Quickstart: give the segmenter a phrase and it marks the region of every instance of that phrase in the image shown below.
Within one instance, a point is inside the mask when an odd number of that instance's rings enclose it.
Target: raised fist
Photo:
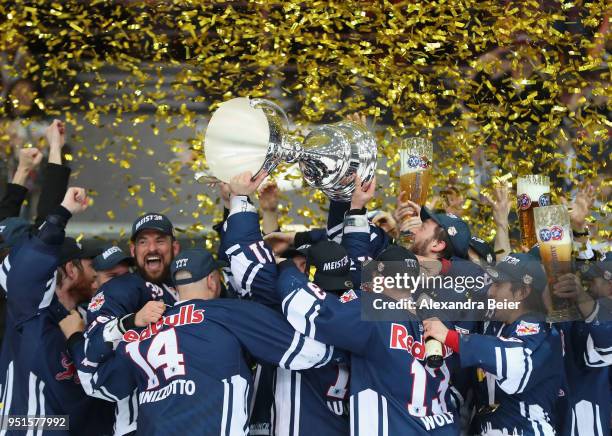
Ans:
[[[136,313],[134,322],[137,327],[144,327],[151,323],[157,322],[161,317],[166,309],[164,301],[149,301]]]
[[[19,160],[18,167],[28,172],[38,167],[42,160],[43,156],[41,152],[36,148],[24,148],[19,150]]]
[[[50,147],[62,147],[65,143],[65,124],[61,121],[56,119],[45,129],[45,134]]]
[[[69,187],[61,204],[61,205],[67,209],[72,215],[77,214],[82,212],[86,210],[89,204],[89,199],[86,192],[84,188],[74,187]]]

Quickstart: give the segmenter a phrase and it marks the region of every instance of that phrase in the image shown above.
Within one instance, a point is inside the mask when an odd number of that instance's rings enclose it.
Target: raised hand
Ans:
[[[61,120],[56,119],[45,129],[45,134],[50,147],[63,147],[65,143],[65,125]]]
[[[259,190],[259,201],[262,211],[267,212],[273,212],[277,210],[279,202],[279,191],[278,187],[274,181],[269,181],[262,184]]]
[[[492,197],[483,195],[484,201],[492,207],[493,219],[498,226],[506,228],[508,225],[508,216],[510,212],[511,205],[510,194],[507,186],[503,185],[493,187],[493,193]]]
[[[28,172],[38,167],[42,160],[43,156],[41,152],[36,148],[24,148],[19,150],[19,159],[18,168],[24,171]]]
[[[250,171],[246,171],[231,178],[229,185],[230,189],[232,195],[246,195],[248,196],[255,192],[260,185],[268,174],[267,172],[261,172],[253,181],[252,179],[253,175]]]
[[[363,185],[360,177],[357,174],[355,177],[355,189],[352,195],[351,202],[351,209],[362,209],[374,196],[376,185],[376,178],[374,177],[370,182]]]
[[[166,308],[164,301],[149,301],[136,313],[135,317],[134,322],[137,327],[144,327],[151,323],[155,323],[161,318]]]
[[[69,187],[61,204],[65,208],[72,214],[77,214],[82,212],[86,210],[89,204],[89,199],[86,192],[84,188],[74,187]]]

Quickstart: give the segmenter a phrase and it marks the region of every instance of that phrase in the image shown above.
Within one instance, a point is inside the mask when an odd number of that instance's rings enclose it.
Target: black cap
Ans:
[[[95,248],[90,242],[83,241],[83,243],[77,242],[73,237],[65,237],[64,241],[61,247],[59,256],[60,266],[72,260],[81,259],[92,259],[100,253],[100,249]]]
[[[178,256],[174,259],[171,265],[171,276],[175,285],[183,285],[196,282],[206,277],[215,270],[220,267],[219,263],[215,260],[211,253],[204,249],[187,249],[181,251]],[[178,271],[186,271],[190,273],[191,277],[177,280],[175,276]]]
[[[27,220],[17,217],[10,217],[0,221],[0,249],[12,247],[16,244],[23,238],[28,235],[33,226]]]
[[[584,278],[589,279],[593,279],[597,277],[601,277],[608,281],[612,280],[612,251],[607,253],[606,253],[597,261],[583,262],[580,266],[580,270]]]
[[[304,244],[296,248],[289,248],[282,252],[279,257],[286,259],[290,259],[299,256],[308,257],[308,253],[309,249],[311,246],[311,244]]]
[[[139,232],[146,229],[156,230],[170,236],[174,236],[172,223],[165,215],[157,213],[146,213],[135,220],[132,227],[131,239],[133,242]]]
[[[470,240],[469,247],[473,249],[478,255],[487,265],[492,266],[495,264],[495,254],[493,249],[490,244],[483,240],[473,235]]]
[[[412,251],[398,245],[392,244],[385,249],[377,256],[375,260],[377,263],[375,267],[376,271],[381,275],[390,276],[397,274],[407,274],[410,276],[418,276],[420,272],[420,266],[417,258]]]
[[[93,259],[93,268],[97,271],[103,271],[108,270],[123,262],[127,263],[130,266],[134,264],[134,259],[130,256],[125,253],[120,247],[116,246],[108,246],[103,249],[103,251]]]
[[[526,285],[531,285],[531,287],[539,292],[543,292],[547,283],[547,278],[539,259],[529,254],[523,253],[511,253],[503,258],[494,268],[490,267],[486,268],[486,272],[491,278],[493,282],[507,282],[520,283]]]
[[[344,247],[337,243],[332,241],[321,241],[311,246],[308,250],[308,264],[316,268],[314,276],[314,283],[326,291],[338,291],[352,289],[353,285],[350,275],[350,260]]]
[[[454,254],[459,257],[467,259],[471,233],[467,224],[454,214],[446,213],[434,214],[425,207],[421,207],[420,217],[423,222],[429,219],[431,219],[443,228],[448,234]]]

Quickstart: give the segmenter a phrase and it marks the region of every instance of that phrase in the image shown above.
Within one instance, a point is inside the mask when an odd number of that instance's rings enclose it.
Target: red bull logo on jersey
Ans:
[[[425,347],[424,343],[416,340],[413,336],[409,334],[407,328],[400,324],[393,323],[391,326],[390,349],[399,349],[407,351],[413,356],[418,359],[421,360],[425,359]],[[453,353],[452,351],[448,346],[443,346],[443,352],[444,358]]]
[[[521,321],[518,325],[516,329],[516,334],[519,336],[523,336],[537,334],[540,332],[540,327],[537,323],[533,323],[524,321]]]
[[[148,326],[143,330],[139,332],[132,330],[128,330],[123,336],[123,340],[127,342],[132,342],[145,340],[154,336],[162,330],[164,326],[175,327],[191,324],[198,324],[204,322],[204,310],[200,309],[195,309],[195,304],[192,304],[181,307],[179,313],[167,316],[163,316],[155,323]]]
[[[105,302],[105,298],[103,292],[99,292],[101,293],[96,294],[91,300],[88,306],[88,310],[93,312],[98,310],[103,306]]]

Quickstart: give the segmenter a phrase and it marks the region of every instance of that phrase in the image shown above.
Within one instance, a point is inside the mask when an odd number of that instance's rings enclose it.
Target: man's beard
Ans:
[[[92,287],[93,282],[89,282],[81,276],[77,282],[71,287],[69,291],[72,296],[77,304],[88,302],[92,298],[94,293]]]
[[[427,255],[426,254],[426,248],[429,244],[431,241],[431,239],[424,241],[414,241],[411,247],[408,248],[416,255],[423,256]]]
[[[137,264],[138,273],[147,281],[159,285],[165,283],[170,274],[170,265],[164,265],[160,273],[154,276],[149,274],[146,270],[144,265]]]

